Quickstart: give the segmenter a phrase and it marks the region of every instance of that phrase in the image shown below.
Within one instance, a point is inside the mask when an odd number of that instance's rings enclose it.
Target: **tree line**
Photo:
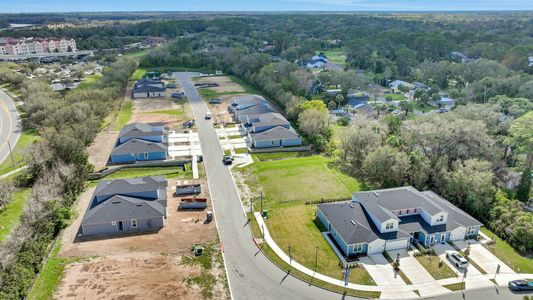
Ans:
[[[63,96],[51,90],[46,82],[26,79],[19,83],[24,99],[23,111],[25,112],[24,125],[38,132],[42,138],[30,146],[25,156],[27,168],[11,182],[5,182],[1,185],[32,188],[32,193],[27,201],[19,224],[0,245],[0,299],[21,299],[25,298],[36,274],[40,271],[42,262],[47,255],[50,244],[66,225],[72,212],[71,207],[84,188],[88,173],[92,171],[85,148],[91,143],[101,128],[104,119],[109,113],[117,98],[122,97],[126,87],[128,79],[137,67],[137,62],[127,59],[119,59],[103,71],[103,77],[96,85],[84,90],[72,90]],[[0,194],[5,201],[11,197],[10,193]]]

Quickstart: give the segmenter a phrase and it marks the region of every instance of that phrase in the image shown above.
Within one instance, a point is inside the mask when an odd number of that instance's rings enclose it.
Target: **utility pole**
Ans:
[[[254,198],[250,197],[250,210],[251,218],[255,217],[253,215],[253,199]]]
[[[289,244],[288,249],[289,253],[290,265],[292,264],[292,256],[291,251],[291,247]]]
[[[260,199],[260,213],[263,214],[263,192],[261,192]]]
[[[8,146],[10,153],[11,158],[13,166],[13,168],[15,167],[15,163],[13,155],[11,146],[9,140],[7,140],[8,144]]]

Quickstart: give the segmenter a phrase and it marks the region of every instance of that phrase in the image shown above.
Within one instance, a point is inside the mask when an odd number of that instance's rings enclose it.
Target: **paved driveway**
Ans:
[[[495,285],[473,266],[474,265],[469,264],[467,268],[468,269],[467,274],[465,281],[466,289],[479,288],[493,286]],[[433,247],[435,251],[441,260],[449,266],[457,275],[462,277],[464,273],[462,269],[457,268],[454,264],[452,264],[446,256],[446,251],[456,251],[452,246],[447,243],[443,244],[435,244]]]
[[[427,287],[421,288],[418,289],[421,297],[428,297],[438,295],[445,294],[449,292],[449,290],[438,285],[434,284],[435,279],[431,275],[419,262],[417,259],[412,256],[405,250],[398,250],[389,252],[391,258],[395,259],[399,253],[400,257],[400,268],[413,284],[422,283],[427,283]]]
[[[377,285],[392,286],[396,285],[399,286],[406,286],[406,284],[399,275],[397,275],[390,263],[386,259],[382,254],[374,254],[361,258],[360,260],[363,265]]]
[[[498,263],[500,266],[500,274],[517,274],[513,270],[494,255],[482,245],[478,241],[472,240],[468,240],[466,241],[461,241],[455,242],[456,246],[463,250],[467,247],[468,243],[470,243],[470,253],[469,257],[474,261],[484,270],[489,273],[495,274]]]

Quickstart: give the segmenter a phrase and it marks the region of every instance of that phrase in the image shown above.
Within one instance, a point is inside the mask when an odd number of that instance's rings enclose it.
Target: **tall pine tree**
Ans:
[[[531,170],[530,168],[526,168],[523,172],[517,189],[516,196],[519,201],[526,202],[530,199],[529,198],[531,187]]]

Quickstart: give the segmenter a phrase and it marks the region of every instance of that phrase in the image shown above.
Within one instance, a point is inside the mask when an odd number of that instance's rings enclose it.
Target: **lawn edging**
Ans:
[[[352,296],[370,299],[380,298],[381,292],[378,291],[366,291],[350,289],[345,287],[342,287],[328,283],[310,276],[292,267],[282,260],[270,247],[266,242],[258,243],[254,233],[256,231],[261,231],[257,222],[251,214],[247,214],[250,216],[250,230],[258,248],[263,254],[268,259],[275,265],[283,271],[295,278],[310,285],[332,292],[334,292],[346,296]]]

